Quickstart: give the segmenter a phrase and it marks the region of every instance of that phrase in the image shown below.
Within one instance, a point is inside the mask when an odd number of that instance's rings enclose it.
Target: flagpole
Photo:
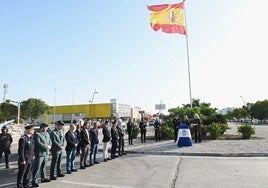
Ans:
[[[183,0],[184,4],[184,18],[185,22],[186,36],[186,42],[187,54],[188,70],[188,76],[189,86],[190,102],[190,106],[192,109],[192,99],[191,84],[191,80],[190,67],[189,52],[188,37],[188,32],[187,28],[186,15],[185,4],[185,0]]]

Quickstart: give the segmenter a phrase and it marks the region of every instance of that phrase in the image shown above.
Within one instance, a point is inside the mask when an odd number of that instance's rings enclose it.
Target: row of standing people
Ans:
[[[178,134],[178,132],[180,125],[185,124],[189,126],[190,128],[190,124],[193,124],[194,128],[194,133],[195,143],[203,141],[202,140],[202,135],[201,120],[198,114],[194,114],[194,118],[192,122],[189,121],[188,116],[184,116],[182,122],[177,114],[173,120],[174,136],[174,143],[177,142]]]
[[[63,130],[64,122],[58,121],[53,131],[48,131],[48,125],[43,123],[40,126],[40,130],[36,133],[32,125],[25,126],[25,134],[19,139],[18,150],[18,166],[19,168],[17,178],[17,187],[29,187],[30,179],[32,175],[32,187],[39,187],[38,180],[37,180],[40,173],[42,183],[49,182],[55,180],[59,177],[63,177],[65,176],[62,172],[61,167],[61,163],[64,149],[66,152],[66,168],[67,174],[78,171],[75,167],[75,160],[78,144],[80,148],[81,153],[80,158],[80,169],[85,169],[85,168],[99,163],[96,158],[96,153],[97,155],[99,141],[98,136],[98,132],[99,122],[94,122],[93,126],[90,130],[88,122],[84,122],[79,134],[76,130],[75,124],[71,124],[69,130],[64,134]],[[106,121],[102,129],[103,137],[103,158],[104,162],[126,154],[124,150],[124,132],[121,121],[113,121],[111,130],[109,127],[109,121]],[[50,168],[50,178],[47,177],[46,172],[46,168],[50,152],[52,156]],[[110,140],[112,144],[111,151],[111,157],[109,157],[108,151]],[[115,154],[117,149],[118,147],[118,155]],[[89,155],[89,161],[87,159]]]

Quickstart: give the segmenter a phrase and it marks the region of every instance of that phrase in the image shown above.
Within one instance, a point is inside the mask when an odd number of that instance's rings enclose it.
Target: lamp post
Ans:
[[[54,103],[53,116],[53,122],[55,125],[55,121],[56,107],[56,87],[54,90]]]
[[[246,106],[246,103],[243,97],[244,96],[240,96],[241,100],[242,99],[244,106]]]
[[[93,118],[91,116],[92,110],[92,106],[94,99],[95,94],[99,93],[95,90],[97,89],[95,87],[91,100],[89,100],[90,104],[89,113],[89,119]]]
[[[20,111],[21,102],[10,100],[10,102],[17,103],[18,107],[17,120],[17,124],[20,125],[20,117],[21,109]]]

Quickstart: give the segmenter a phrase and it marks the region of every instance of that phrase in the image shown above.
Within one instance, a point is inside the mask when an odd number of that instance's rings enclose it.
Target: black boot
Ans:
[[[6,167],[6,169],[9,169],[9,157],[5,159]]]

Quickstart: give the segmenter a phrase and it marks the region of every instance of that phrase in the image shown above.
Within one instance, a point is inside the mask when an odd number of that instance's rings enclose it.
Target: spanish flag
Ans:
[[[186,34],[185,24],[184,13],[184,4],[182,1],[181,3],[173,4],[167,4],[157,5],[147,6],[148,10],[150,10],[151,11],[150,22],[152,28],[156,31],[160,30],[161,28],[163,32],[168,33],[178,33],[187,35]]]

